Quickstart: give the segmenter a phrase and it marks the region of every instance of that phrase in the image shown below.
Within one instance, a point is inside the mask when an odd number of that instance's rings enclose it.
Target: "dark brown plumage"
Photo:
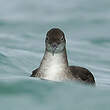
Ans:
[[[73,76],[80,81],[81,81],[87,84],[95,84],[95,80],[94,77],[91,72],[87,69],[82,67],[76,66],[69,66],[70,69]]]

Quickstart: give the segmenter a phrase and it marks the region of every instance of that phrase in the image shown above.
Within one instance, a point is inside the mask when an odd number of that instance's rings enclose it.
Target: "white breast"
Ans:
[[[43,63],[42,68],[43,72],[45,75],[44,79],[46,79],[56,81],[61,81],[65,79],[64,76],[65,78],[65,74],[64,73],[66,65],[65,64],[64,59],[61,54],[55,54],[54,56],[48,53],[48,54],[45,59],[42,63]]]

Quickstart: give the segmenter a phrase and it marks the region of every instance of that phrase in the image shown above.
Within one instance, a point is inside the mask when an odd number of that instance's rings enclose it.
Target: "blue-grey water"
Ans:
[[[110,110],[110,1],[108,0],[41,0],[0,0],[0,110]],[[57,82],[46,81],[34,78],[28,77],[31,75],[31,71],[38,67],[43,56],[44,52],[44,42],[45,36],[47,31],[54,27],[58,27],[62,29],[65,33],[67,41],[67,48],[69,64],[72,65],[76,65],[88,68],[94,75],[96,82],[96,87],[91,87],[73,82],[55,83]]]

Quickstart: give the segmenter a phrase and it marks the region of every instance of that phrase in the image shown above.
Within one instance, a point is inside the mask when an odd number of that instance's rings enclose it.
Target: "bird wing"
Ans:
[[[80,80],[81,81],[88,84],[93,84],[94,86],[95,82],[94,77],[91,72],[87,69],[82,67],[76,66],[69,66],[71,72],[73,77]]]
[[[29,77],[36,77],[37,76],[38,68],[34,70],[33,69],[31,76]]]

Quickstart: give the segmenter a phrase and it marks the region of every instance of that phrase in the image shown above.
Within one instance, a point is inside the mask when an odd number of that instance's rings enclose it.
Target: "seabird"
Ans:
[[[87,69],[82,67],[76,66],[69,66],[67,57],[66,46],[66,41],[65,36],[63,32],[63,31],[58,28],[54,28],[48,31],[46,36],[45,43],[46,46],[44,55],[40,65],[37,69],[33,70],[32,73],[31,77],[38,77],[38,78],[50,80],[55,81],[59,81],[74,80],[79,81],[84,83],[93,85],[95,84],[95,80],[94,77],[91,72]]]

